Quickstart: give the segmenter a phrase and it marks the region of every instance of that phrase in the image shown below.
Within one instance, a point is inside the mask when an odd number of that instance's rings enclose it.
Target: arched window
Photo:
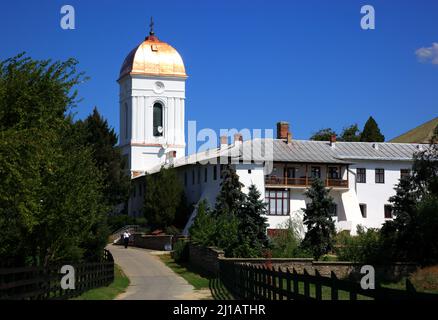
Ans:
[[[129,123],[128,108],[128,104],[126,103],[125,102],[124,107],[125,120],[124,122],[125,132],[124,132],[126,141],[128,138],[129,140]]]
[[[163,108],[162,104],[158,102],[154,104],[153,109],[153,135],[156,136],[162,136],[163,134]]]

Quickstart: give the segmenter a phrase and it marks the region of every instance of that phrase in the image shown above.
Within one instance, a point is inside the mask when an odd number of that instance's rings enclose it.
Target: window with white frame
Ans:
[[[266,190],[265,195],[265,202],[267,203],[268,215],[288,215],[290,211],[290,195],[288,190],[274,190]]]

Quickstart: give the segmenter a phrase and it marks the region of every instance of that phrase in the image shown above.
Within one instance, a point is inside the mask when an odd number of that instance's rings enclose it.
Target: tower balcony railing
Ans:
[[[314,179],[314,178],[310,177],[292,178],[277,176],[273,175],[265,176],[265,186],[275,186],[298,187],[307,187],[311,185]],[[321,179],[325,184],[326,187],[342,188],[348,188],[348,180],[337,178],[328,178],[324,179]]]

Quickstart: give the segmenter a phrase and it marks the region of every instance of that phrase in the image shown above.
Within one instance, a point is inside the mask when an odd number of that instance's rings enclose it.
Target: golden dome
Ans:
[[[166,43],[161,41],[152,33],[137,47],[131,51],[125,59],[120,72],[120,78],[128,74],[159,76],[178,77],[187,78],[183,61],[180,55],[173,47]]]

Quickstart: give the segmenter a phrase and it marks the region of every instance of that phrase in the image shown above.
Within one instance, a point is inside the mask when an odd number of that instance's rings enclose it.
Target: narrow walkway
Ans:
[[[122,246],[109,245],[107,248],[112,254],[116,263],[121,267],[123,271],[130,279],[130,284],[125,292],[118,296],[116,300],[175,300],[196,299],[195,289],[186,280],[177,275],[148,250],[132,247],[126,249]]]

